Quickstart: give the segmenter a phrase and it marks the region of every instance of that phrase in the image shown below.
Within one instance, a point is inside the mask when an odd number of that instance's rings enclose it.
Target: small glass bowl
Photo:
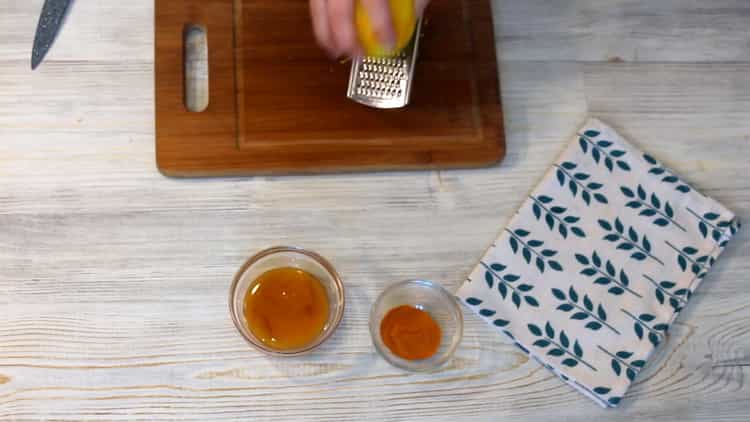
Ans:
[[[230,314],[236,328],[246,341],[261,351],[274,356],[297,356],[309,353],[326,341],[334,332],[342,320],[345,304],[345,299],[343,283],[333,266],[317,253],[296,247],[275,247],[264,250],[247,260],[236,274],[230,287],[229,300]],[[308,345],[298,349],[282,350],[275,349],[268,346],[255,336],[249,328],[243,311],[245,297],[249,288],[258,277],[269,270],[285,267],[296,268],[310,273],[320,281],[328,293],[329,307],[329,315],[326,323],[318,337]]]
[[[453,355],[463,336],[463,318],[461,310],[455,298],[443,288],[437,284],[430,281],[420,280],[411,280],[394,284],[382,292],[373,305],[370,312],[369,325],[373,342],[377,351],[391,364],[402,369],[413,371],[427,371],[435,369],[445,364]],[[381,323],[386,314],[392,309],[403,305],[408,305],[429,313],[432,318],[439,324],[442,332],[440,347],[435,355],[428,359],[414,361],[401,358],[393,353],[384,343],[381,337],[380,330]]]

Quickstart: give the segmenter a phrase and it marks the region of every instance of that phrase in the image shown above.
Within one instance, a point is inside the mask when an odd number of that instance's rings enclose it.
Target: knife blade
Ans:
[[[31,67],[33,71],[40,65],[49,51],[59,32],[72,0],[45,0],[36,31],[31,58]]]

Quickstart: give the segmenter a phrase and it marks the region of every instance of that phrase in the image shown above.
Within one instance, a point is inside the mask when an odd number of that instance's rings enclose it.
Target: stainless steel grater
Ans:
[[[408,46],[401,52],[399,56],[386,58],[372,57],[364,57],[354,61],[351,68],[347,96],[351,100],[367,106],[383,109],[391,109],[405,107],[409,103],[421,32],[422,23],[421,18],[417,24],[414,36]]]

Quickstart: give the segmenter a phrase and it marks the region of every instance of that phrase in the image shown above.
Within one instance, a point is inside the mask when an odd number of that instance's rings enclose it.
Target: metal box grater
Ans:
[[[354,61],[351,68],[347,97],[354,101],[367,106],[383,109],[403,108],[409,103],[421,33],[422,19],[417,24],[414,36],[409,44],[397,57],[364,57]]]

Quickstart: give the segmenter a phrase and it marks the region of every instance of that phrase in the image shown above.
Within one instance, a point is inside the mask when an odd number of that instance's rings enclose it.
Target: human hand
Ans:
[[[357,0],[310,0],[310,9],[315,36],[319,45],[332,57],[337,58],[346,56],[351,57],[362,54],[362,48],[359,42],[355,25],[355,4]],[[396,45],[396,34],[393,27],[390,10],[389,0],[360,0],[365,8],[376,33],[381,43],[389,49]],[[414,0],[417,16],[420,16],[430,0]]]

